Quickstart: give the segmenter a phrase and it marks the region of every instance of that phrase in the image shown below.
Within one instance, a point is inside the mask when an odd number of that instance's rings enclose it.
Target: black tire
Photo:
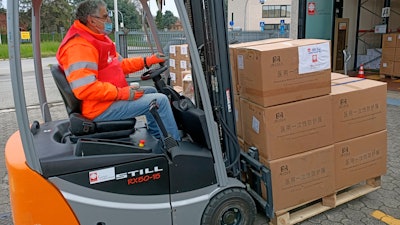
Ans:
[[[201,225],[252,225],[254,222],[256,214],[256,206],[253,200],[249,194],[243,189],[239,188],[230,188],[232,189],[227,189],[219,193],[211,199],[209,203],[204,211],[202,218]]]

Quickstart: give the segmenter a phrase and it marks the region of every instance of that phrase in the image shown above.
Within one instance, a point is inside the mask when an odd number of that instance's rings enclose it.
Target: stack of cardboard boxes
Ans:
[[[260,45],[265,44],[269,44],[286,41],[291,39],[281,38],[274,39],[269,39],[257,41],[241,43],[237,44],[231,44],[229,47],[230,60],[232,76],[233,97],[234,101],[235,109],[235,115],[237,134],[240,144],[243,144],[243,135],[241,119],[240,114],[241,116],[240,107],[240,93],[241,85],[239,81],[238,67],[237,62],[238,64],[238,56],[237,52],[239,48]],[[239,61],[242,62],[242,60]]]
[[[332,90],[330,95],[332,99],[334,141],[335,153],[335,189],[338,190],[353,185],[369,178],[377,177],[386,173],[387,145],[386,116],[386,100],[387,88],[386,83],[372,80],[347,77],[347,78],[332,80]]]
[[[190,58],[187,44],[182,44],[184,45],[171,45],[169,48],[169,67],[171,79],[172,84],[175,86],[181,86],[182,88],[182,81],[185,75],[190,74],[191,67],[190,62]]]
[[[230,50],[235,96],[235,110],[237,114],[237,132],[239,141],[244,149],[253,146],[258,148],[261,162],[270,168],[272,177],[272,191],[275,211],[282,210],[309,202],[332,194],[339,190],[370,178],[380,176],[386,172],[386,83],[375,81],[348,77],[344,75],[331,73],[330,43],[326,40],[309,39],[289,40],[280,39],[264,43],[231,45]]]
[[[191,77],[191,70],[190,57],[187,43],[181,45],[171,45],[169,48],[169,68],[171,80],[171,85],[179,92],[184,95],[189,97],[189,98],[193,96],[193,85]]]
[[[387,34],[383,34],[382,43],[382,56],[381,60],[380,73],[384,75],[388,75],[400,77],[400,33],[391,33]]]

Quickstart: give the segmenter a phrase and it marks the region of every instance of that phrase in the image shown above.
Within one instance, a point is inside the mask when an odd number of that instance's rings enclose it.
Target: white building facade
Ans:
[[[292,0],[228,0],[228,24],[231,29],[239,29],[245,31],[273,30],[279,30],[284,28],[287,33],[290,29],[291,19],[291,6]]]

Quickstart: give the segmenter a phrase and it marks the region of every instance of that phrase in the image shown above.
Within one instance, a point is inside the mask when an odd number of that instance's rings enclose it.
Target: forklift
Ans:
[[[145,122],[134,119],[120,121],[94,122],[83,117],[80,113],[80,101],[75,98],[62,71],[57,65],[51,65],[51,71],[66,107],[68,118],[60,120],[52,120],[45,93],[40,47],[40,9],[42,0],[32,1],[32,39],[36,80],[42,117],[41,121],[29,122],[26,104],[21,66],[19,31],[19,1],[7,0],[7,22],[10,69],[16,113],[19,130],[12,135],[7,142],[5,152],[10,188],[10,198],[14,224],[59,225],[124,225],[131,224],[150,225],[183,224],[253,225],[258,209],[270,220],[273,216],[273,209],[270,170],[258,161],[258,149],[253,147],[245,150],[240,149],[236,134],[234,104],[232,100],[232,87],[224,0],[175,0],[190,52],[195,96],[194,101],[178,94],[169,84],[165,65],[150,69],[140,77],[144,80],[152,80],[158,91],[167,95],[170,99],[176,122],[183,135],[182,142],[173,141],[163,127],[163,121],[159,118],[156,103],[152,103],[149,109],[164,134],[163,140],[156,139],[147,131]],[[141,0],[153,37],[157,36],[153,20],[146,0]],[[157,41],[157,50],[162,52],[162,45]]]

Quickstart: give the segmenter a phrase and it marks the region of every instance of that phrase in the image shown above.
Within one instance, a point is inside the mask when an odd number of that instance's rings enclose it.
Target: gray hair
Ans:
[[[76,19],[80,21],[82,23],[86,25],[87,23],[87,16],[92,15],[98,14],[99,12],[100,7],[107,7],[106,3],[102,0],[86,0],[78,4],[75,14]]]

